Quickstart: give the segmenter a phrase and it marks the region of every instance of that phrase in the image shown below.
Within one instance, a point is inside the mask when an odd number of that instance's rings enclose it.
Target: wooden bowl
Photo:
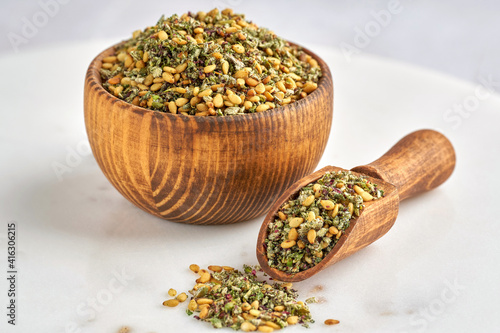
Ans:
[[[199,117],[153,111],[130,104],[113,96],[102,87],[99,71],[102,59],[114,52],[114,46],[99,54],[91,63],[86,74],[84,94],[84,111],[87,134],[96,161],[107,178],[122,195],[138,207],[158,217],[172,221],[196,224],[224,224],[248,220],[266,213],[279,195],[297,180],[312,172],[316,167],[324,151],[330,132],[333,113],[333,85],[330,71],[326,63],[310,51],[304,50],[317,60],[324,72],[316,90],[305,98],[286,106],[259,113],[221,117]]]

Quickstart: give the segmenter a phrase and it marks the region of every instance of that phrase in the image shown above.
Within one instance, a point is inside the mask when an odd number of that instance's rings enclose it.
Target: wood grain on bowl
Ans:
[[[85,81],[84,104],[85,120],[88,137],[95,158],[106,177],[123,196],[140,208],[156,216],[173,221],[197,224],[224,224],[248,220],[266,213],[278,195],[299,179],[315,169],[322,155],[329,137],[333,112],[333,85],[329,68],[320,58],[308,51],[320,64],[323,74],[316,90],[305,98],[289,105],[260,113],[221,117],[199,117],[153,111],[132,105],[111,95],[102,87],[99,72],[102,58],[113,53],[113,47],[99,54],[89,66]]]

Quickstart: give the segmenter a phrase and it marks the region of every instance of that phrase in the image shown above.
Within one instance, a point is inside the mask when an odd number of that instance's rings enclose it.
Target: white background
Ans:
[[[334,119],[330,141],[318,168],[328,164],[348,168],[374,160],[405,134],[420,128],[438,129],[450,138],[457,152],[457,167],[450,180],[436,190],[403,202],[394,228],[375,244],[304,282],[296,284],[302,300],[313,295],[324,299],[324,303],[310,305],[316,321],[314,332],[496,332],[500,326],[500,254],[497,198],[500,142],[497,125],[500,121],[500,44],[498,40],[500,5],[497,1],[401,1],[398,12],[391,15],[389,24],[372,33],[367,45],[356,45],[358,28],[363,31],[377,25],[373,13],[389,10],[388,1],[215,1],[72,1],[52,8],[54,16],[43,15],[44,1],[1,1],[0,18],[2,36],[0,40],[0,95],[4,104],[0,111],[0,216],[0,309],[7,305],[6,261],[7,223],[17,224],[18,298],[18,326],[6,325],[6,309],[0,313],[0,332],[116,332],[121,325],[129,325],[133,332],[212,332],[209,327],[183,315],[184,307],[169,310],[161,306],[170,287],[187,292],[195,278],[186,268],[190,263],[232,265],[255,264],[255,242],[262,218],[234,225],[206,227],[170,223],[150,216],[126,201],[105,179],[88,150],[83,121],[83,79],[90,59],[110,44],[130,36],[131,31],[155,23],[160,15],[229,6],[282,36],[310,48],[327,61],[334,76],[335,90]],[[48,18],[32,35],[23,35],[23,26],[38,17]],[[346,57],[339,46],[350,44],[360,52]],[[9,39],[14,33],[26,39],[16,50]],[[329,317],[342,321],[335,327],[326,327],[321,323]],[[59,175],[53,168],[57,163],[67,165],[70,171]],[[487,81],[493,82],[493,91],[485,95]],[[301,327],[292,327],[288,332],[307,332]]]

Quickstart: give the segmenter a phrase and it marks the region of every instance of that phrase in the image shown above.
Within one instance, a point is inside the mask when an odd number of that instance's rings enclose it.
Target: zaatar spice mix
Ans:
[[[306,327],[314,321],[311,316],[310,311],[306,303],[297,300],[298,296],[291,283],[283,283],[258,280],[258,273],[263,271],[257,266],[244,266],[243,272],[227,266],[209,266],[208,270],[200,269],[198,265],[191,265],[190,269],[199,275],[195,286],[189,292],[192,296],[188,304],[187,314],[199,320],[210,323],[214,328],[230,327],[235,330],[250,331],[272,332],[290,325],[301,324]],[[166,300],[163,304],[169,307],[174,307],[187,299],[183,297],[181,301],[178,296],[173,299]],[[313,298],[305,302],[314,302]]]
[[[166,18],[162,16],[156,25],[134,32],[132,38],[117,46],[114,54],[104,58],[101,71],[104,88],[117,97],[135,105],[158,111],[200,116],[222,116],[260,112],[291,103],[306,96],[317,88],[317,83],[321,75],[321,69],[316,60],[304,52],[300,47],[292,45],[272,32],[249,21],[241,14],[234,14],[231,9],[220,10],[214,9],[208,12],[187,13],[180,16],[176,15]]]
[[[327,173],[315,182],[303,187],[296,197],[286,202],[279,208],[275,220],[269,224],[267,236],[264,244],[269,266],[288,273],[297,273],[315,266],[331,251],[349,225],[351,220],[359,215],[364,207],[363,202],[377,199],[383,197],[383,191],[364,177],[359,177],[348,171]]]

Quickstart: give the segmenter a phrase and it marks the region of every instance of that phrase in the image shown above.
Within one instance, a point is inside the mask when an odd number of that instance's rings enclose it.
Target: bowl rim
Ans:
[[[318,63],[322,71],[322,75],[318,83],[318,87],[310,94],[292,103],[262,112],[249,113],[226,116],[204,116],[184,115],[179,113],[173,114],[169,112],[165,112],[149,109],[131,104],[113,95],[102,86],[102,80],[99,71],[102,65],[102,59],[110,54],[116,47],[125,42],[124,40],[109,47],[98,54],[90,63],[87,70],[85,80],[85,91],[89,86],[89,90],[96,89],[98,94],[105,93],[105,97],[113,99],[113,104],[118,103],[119,106],[124,106],[121,112],[125,111],[138,112],[144,115],[150,113],[167,117],[178,118],[187,121],[195,121],[196,123],[217,122],[221,123],[232,122],[240,122],[268,117],[288,112],[296,112],[295,108],[302,108],[307,107],[309,102],[313,99],[318,99],[322,96],[318,93],[321,87],[326,86],[330,83],[332,90],[325,92],[333,94],[333,81],[330,70],[326,62],[313,52],[299,44],[288,41],[286,42],[299,47],[307,54],[313,57]]]

